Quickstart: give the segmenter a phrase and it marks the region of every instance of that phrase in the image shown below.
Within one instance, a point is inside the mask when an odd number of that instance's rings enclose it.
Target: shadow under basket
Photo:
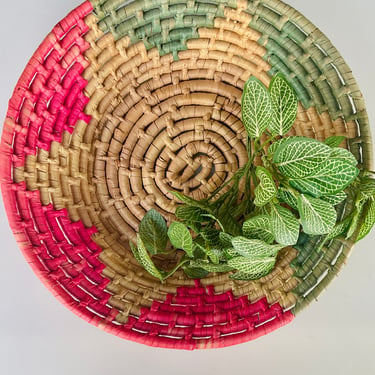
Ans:
[[[241,119],[241,97],[244,84],[253,74],[267,86],[275,73],[282,72],[297,93],[300,103],[296,122],[289,135],[301,135],[322,140],[334,135],[347,136],[347,146],[364,169],[372,166],[372,144],[364,101],[350,70],[326,36],[297,11],[280,1],[206,0],[92,0],[83,3],[54,27],[32,57],[18,82],[10,101],[1,141],[0,166],[2,195],[11,227],[26,259],[43,282],[63,304],[85,320],[117,336],[151,346],[181,349],[217,348],[246,342],[268,333],[292,321],[296,314],[316,298],[337,274],[349,255],[354,241],[334,240],[319,252],[312,240],[297,250],[291,247],[281,250],[274,271],[257,281],[234,281],[226,274],[212,274],[201,280],[188,279],[181,270],[162,283],[149,274],[133,258],[128,243],[135,238],[139,223],[147,211],[154,207],[170,222],[178,202],[169,191],[180,191],[197,199],[206,197],[247,162],[246,135]],[[350,209],[353,203],[348,198],[341,210]]]

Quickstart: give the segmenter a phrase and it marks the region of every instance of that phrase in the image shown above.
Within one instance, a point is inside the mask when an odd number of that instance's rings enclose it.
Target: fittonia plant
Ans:
[[[319,235],[321,249],[327,241],[340,236],[348,238],[354,235],[358,241],[368,234],[375,222],[375,181],[371,177],[371,173],[359,169],[355,157],[347,150],[339,147],[346,137],[333,136],[323,142],[300,136],[284,136],[292,127],[297,115],[298,100],[293,89],[282,75],[278,74],[273,77],[268,90],[256,77],[251,77],[245,84],[242,100],[242,120],[248,136],[247,146],[248,162],[234,174],[232,178],[218,189],[208,198],[198,201],[176,192],[172,193],[183,203],[177,207],[175,214],[178,221],[172,222],[169,228],[161,214],[154,210],[147,212],[140,224],[136,244],[130,244],[136,260],[154,277],[164,280],[181,267],[190,278],[202,278],[213,272],[231,272],[230,278],[238,280],[253,280],[265,276],[274,268],[278,252],[285,247],[295,245],[303,238]],[[176,267],[168,272],[159,269],[154,263],[152,257],[157,254],[161,256],[177,250],[182,254]],[[345,201],[349,195],[354,204],[352,211],[343,218],[339,217],[335,206]],[[254,165],[255,158],[262,161],[262,165]]]

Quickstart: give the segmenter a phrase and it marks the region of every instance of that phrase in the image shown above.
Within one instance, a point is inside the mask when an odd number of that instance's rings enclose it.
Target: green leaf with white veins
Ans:
[[[203,260],[195,260],[190,263],[191,266],[195,268],[201,268],[209,272],[228,272],[233,270],[234,268],[228,265],[227,263],[213,264],[207,261]]]
[[[243,223],[242,231],[244,236],[251,239],[259,239],[269,244],[273,243],[274,239],[274,236],[270,229],[270,224],[271,218],[267,215],[261,215],[254,217],[247,220]]]
[[[329,156],[332,151],[330,147],[316,140],[304,137],[300,137],[296,138],[291,138],[290,140],[283,143],[278,147],[273,157],[274,162],[282,174],[291,178],[301,178],[311,174],[320,169],[321,165]]]
[[[286,142],[291,142],[292,139],[296,139],[301,137],[295,136],[290,136],[288,137],[284,137],[278,140],[271,143],[267,151],[268,154],[274,154],[279,147]]]
[[[298,210],[300,214],[300,218],[303,230],[306,234],[317,235],[327,234],[332,231],[335,225],[337,218],[337,214],[335,208],[331,204],[320,199],[315,198],[307,196],[308,195],[301,194],[298,199]]]
[[[235,251],[236,251],[240,254],[245,257],[259,257],[263,256],[265,257],[276,256],[279,250],[280,250],[285,246],[281,245],[271,245],[264,242],[260,240],[254,239],[250,239],[243,237],[234,237],[232,240],[232,244]]]
[[[181,220],[183,220],[189,222],[194,222],[201,223],[207,221],[207,218],[203,217],[202,216],[202,215],[207,213],[208,212],[201,209],[202,208],[192,206],[185,204],[186,205],[181,205],[176,208],[175,213],[176,217]]]
[[[276,261],[276,257],[254,257],[250,258],[242,257],[236,257],[229,260],[228,265],[240,271],[230,276],[230,278],[240,280],[255,280],[260,278],[266,275],[274,268]]]
[[[172,222],[168,230],[168,236],[173,246],[178,249],[182,249],[186,252],[189,257],[193,257],[193,240],[191,234],[188,229],[185,225],[179,222]]]
[[[139,235],[137,237],[137,243],[138,255],[136,258],[137,260],[145,269],[148,272],[153,276],[157,278],[162,281],[163,281],[163,276],[161,271],[157,269],[150,257],[143,242]]]
[[[351,152],[345,149],[341,148],[333,148],[329,158],[333,159],[337,159],[344,160],[353,165],[353,166],[357,166],[358,162],[357,160]]]
[[[329,158],[321,164],[320,169],[309,175],[301,178],[291,179],[289,181],[290,185],[301,192],[317,197],[332,195],[344,190],[357,176],[359,172],[358,168],[344,160],[334,159]]]
[[[346,199],[347,199],[347,196],[345,192],[342,191],[334,195],[324,196],[320,198],[334,206],[342,202]]]
[[[166,222],[161,214],[155,210],[151,209],[145,215],[140,223],[139,228],[139,234],[142,242],[148,251],[152,254],[163,252],[166,250],[167,240],[167,227]]]
[[[276,242],[282,245],[289,246],[295,245],[298,241],[300,230],[299,232],[300,226],[298,219],[287,209],[279,205],[273,205],[271,212],[271,230],[275,237]]]
[[[273,199],[277,194],[277,189],[271,174],[268,171],[268,170],[262,167],[257,167],[255,173],[259,180],[259,184],[255,190],[255,197],[254,204],[257,206],[263,206]]]
[[[298,100],[294,90],[286,80],[282,74],[276,74],[271,81],[269,89],[272,103],[272,119],[269,128],[274,135],[284,135],[290,130],[297,117],[298,104]]]
[[[242,121],[249,137],[254,138],[259,138],[269,125],[272,113],[272,104],[268,90],[260,80],[253,76],[245,83],[242,99]]]
[[[282,187],[278,189],[278,191],[280,199],[291,207],[295,209],[298,209],[297,203],[297,199],[293,194],[293,193],[286,189]]]
[[[358,241],[364,238],[370,232],[373,227],[375,223],[375,201],[371,200],[369,204],[369,206],[366,211],[365,218],[362,224],[357,238],[356,241]]]

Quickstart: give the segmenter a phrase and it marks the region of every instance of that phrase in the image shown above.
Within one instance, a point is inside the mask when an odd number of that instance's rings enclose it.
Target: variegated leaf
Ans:
[[[282,245],[287,246],[291,246],[296,244],[298,240],[300,229],[300,225],[297,219],[288,209],[283,207],[279,205],[273,205],[271,213],[271,230],[275,237],[276,242]]]
[[[228,272],[233,270],[235,269],[228,264],[226,263],[213,264],[207,261],[203,260],[195,260],[190,263],[191,266],[197,268],[201,268],[209,272]]]
[[[190,264],[186,265],[186,264],[182,266],[182,268],[185,274],[190,278],[196,279],[200,279],[205,277],[210,273],[202,268],[190,266]]]
[[[232,245],[232,236],[227,233],[223,232],[220,232],[219,235],[220,242],[223,247],[231,247]]]
[[[164,277],[163,277],[162,273],[155,265],[151,259],[141,238],[139,234],[137,237],[137,249],[138,253],[135,257],[137,261],[141,264],[148,273],[162,281]],[[134,252],[135,248],[132,248],[133,253],[134,255]]]
[[[173,246],[179,249],[184,250],[189,257],[193,257],[193,240],[190,232],[187,227],[183,224],[179,222],[172,222],[168,230],[168,236]]]
[[[334,206],[342,202],[347,199],[347,196],[345,192],[342,191],[334,195],[324,196],[320,198]]]
[[[167,228],[166,221],[160,213],[153,209],[150,209],[145,215],[141,221],[139,227],[139,234],[143,244],[150,253],[153,254],[164,252],[166,250],[167,240]]]
[[[263,241],[255,239],[250,239],[243,237],[239,236],[232,239],[232,243],[234,250],[240,254],[245,257],[258,257],[263,256],[267,257],[272,256],[276,256],[279,250],[280,250],[285,246],[281,245],[270,245]]]
[[[273,157],[274,162],[282,174],[288,177],[296,179],[297,178],[301,178],[311,174],[320,169],[321,165],[329,156],[331,152],[331,148],[328,146],[316,140],[304,137],[298,137],[290,139],[278,147]]]
[[[274,236],[270,228],[270,224],[271,218],[267,215],[261,215],[253,217],[247,220],[243,223],[242,231],[244,236],[250,239],[258,239],[264,241],[269,244],[273,243],[274,239]]]
[[[272,105],[272,119],[269,128],[274,135],[284,135],[290,130],[297,117],[298,104],[298,100],[294,90],[282,74],[276,74],[271,81],[269,89]]]
[[[231,247],[229,248],[224,248],[224,250],[223,250],[225,254],[225,255],[228,260],[238,256],[240,256],[240,255],[237,251],[233,250],[235,249]]]
[[[276,141],[272,142],[267,151],[267,152],[269,155],[273,155],[279,147],[286,142],[291,142],[292,139],[296,139],[301,137],[295,136],[290,136],[288,137],[284,137]]]
[[[255,197],[254,204],[257,206],[263,206],[273,199],[277,194],[277,189],[271,174],[269,173],[267,169],[258,166],[256,169],[256,175],[259,180],[259,184],[255,190]]]
[[[357,176],[359,172],[358,168],[357,168],[350,163],[337,159],[327,159],[321,164],[320,169],[309,175],[301,178],[291,179],[289,184],[303,193],[306,193],[312,196],[317,197],[332,195],[344,190]]]
[[[351,223],[352,219],[351,217],[348,217],[336,224],[332,230],[327,237],[327,240],[331,240],[344,234],[348,229]]]
[[[253,76],[245,83],[242,99],[242,121],[249,137],[254,138],[258,138],[268,127],[271,119],[272,111],[272,106],[269,93],[267,89],[260,80]]]
[[[297,198],[291,192],[286,189],[282,187],[278,189],[278,191],[280,199],[294,209],[296,209],[298,208],[297,203]]]
[[[362,198],[365,199],[375,197],[375,179],[367,177],[362,177],[361,180],[361,184],[360,182],[359,188],[361,195]]]
[[[357,166],[358,162],[357,160],[351,152],[345,149],[341,148],[333,148],[329,157],[331,159],[335,159],[344,160],[353,165],[353,166]]]
[[[366,211],[366,215],[362,224],[357,238],[356,241],[358,241],[362,239],[369,234],[375,223],[375,201],[371,200],[369,203],[369,206]]]
[[[276,261],[276,257],[254,257],[250,258],[242,257],[237,257],[228,261],[228,265],[239,271],[236,273],[230,276],[230,278],[240,280],[256,280],[268,274],[274,268]]]
[[[302,194],[298,197],[298,209],[303,230],[306,234],[317,235],[327,234],[331,232],[335,225],[337,218],[337,214],[335,208],[331,204],[320,199],[315,198]]]
[[[202,215],[207,213],[208,212],[201,209],[202,208],[192,206],[185,204],[177,207],[175,211],[175,214],[178,219],[183,220],[189,222],[195,222],[199,223],[207,221],[206,217],[202,217]]]

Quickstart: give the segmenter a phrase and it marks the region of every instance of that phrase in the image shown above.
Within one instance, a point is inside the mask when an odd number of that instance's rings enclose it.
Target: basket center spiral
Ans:
[[[129,47],[119,66],[115,65],[120,52],[117,42],[113,55],[103,68],[111,70],[112,74],[99,71],[98,76],[106,77],[102,82],[102,94],[98,96],[97,109],[101,117],[91,123],[96,125],[93,171],[94,183],[102,212],[116,229],[124,241],[134,240],[140,220],[149,209],[154,208],[163,214],[167,220],[173,220],[177,201],[170,191],[178,191],[200,200],[209,195],[247,162],[246,135],[241,119],[241,88],[234,85],[235,75],[226,73],[218,60],[199,60],[195,49],[184,51],[179,61],[174,61],[172,55],[159,56],[154,50],[146,52],[140,44]],[[133,50],[139,53],[136,57],[131,54]],[[95,93],[91,101],[95,102]]]

